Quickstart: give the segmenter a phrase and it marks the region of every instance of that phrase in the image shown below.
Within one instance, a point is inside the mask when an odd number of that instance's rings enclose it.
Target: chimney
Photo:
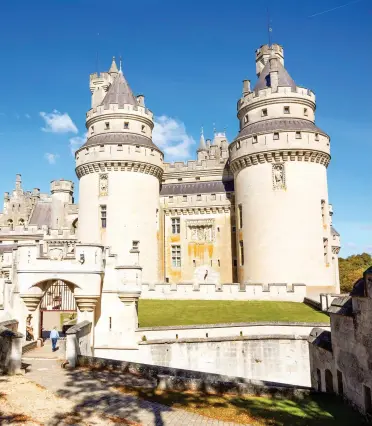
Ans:
[[[269,58],[270,64],[270,85],[272,89],[273,92],[277,92],[278,90],[279,81],[278,80],[278,58],[274,56],[273,56]]]
[[[145,99],[144,95],[138,95],[137,98],[138,104],[143,107],[145,107]]]
[[[251,92],[250,81],[251,80],[243,80],[243,96],[245,96]]]
[[[21,174],[16,174],[16,190],[21,190],[21,185],[22,181],[21,180]]]

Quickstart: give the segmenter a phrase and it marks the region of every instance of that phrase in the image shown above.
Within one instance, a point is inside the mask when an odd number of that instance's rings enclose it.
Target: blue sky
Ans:
[[[332,158],[328,171],[330,200],[334,208],[334,224],[342,236],[342,256],[365,251],[372,252],[371,154],[372,150],[372,90],[370,45],[372,40],[372,0],[360,0],[343,7],[347,0],[270,0],[266,2],[247,0],[216,1],[202,0],[145,0],[133,2],[119,0],[103,1],[31,1],[2,0],[0,19],[1,84],[0,107],[0,140],[2,151],[0,191],[13,190],[15,173],[22,173],[24,188],[40,187],[42,191],[49,191],[49,181],[56,178],[76,179],[70,142],[80,142],[85,133],[85,114],[90,106],[89,74],[97,70],[97,50],[99,70],[108,70],[112,55],[123,56],[123,70],[134,92],[145,94],[147,106],[161,119],[158,134],[170,160],[192,158],[202,124],[208,137],[212,137],[214,122],[218,131],[225,129],[230,140],[237,134],[236,103],[241,93],[241,81],[246,78],[255,81],[254,49],[267,42],[266,4],[270,5],[273,41],[285,46],[285,67],[297,83],[315,90],[317,97],[317,124],[330,134]]]

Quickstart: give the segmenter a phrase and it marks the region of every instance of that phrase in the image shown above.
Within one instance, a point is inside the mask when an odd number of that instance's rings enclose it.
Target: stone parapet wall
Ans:
[[[289,285],[285,283],[261,284],[241,284],[237,283],[217,284],[193,283],[181,283],[177,284],[157,283],[153,284],[143,283],[141,298],[146,299],[176,300],[263,300],[303,302],[306,295],[306,285],[302,284],[297,284]]]
[[[67,330],[66,335],[66,359],[70,367],[75,367],[77,362],[77,357],[81,355],[88,356],[92,355],[91,342],[91,335],[92,323],[86,320],[75,325]]]
[[[95,369],[108,369],[119,372],[131,373],[137,376],[156,380],[158,389],[162,389],[178,391],[190,390],[208,392],[248,394],[273,395],[287,397],[304,395],[308,394],[310,390],[308,388],[295,386],[287,386],[282,384],[269,381],[258,381],[250,380],[240,377],[234,377],[197,371],[166,367],[162,366],[100,358],[96,357],[78,356],[78,366],[89,367]]]

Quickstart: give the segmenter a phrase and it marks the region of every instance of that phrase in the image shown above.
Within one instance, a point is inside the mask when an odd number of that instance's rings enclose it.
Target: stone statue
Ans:
[[[108,195],[108,175],[106,174],[101,174],[99,180],[99,194],[100,196],[104,196]]]
[[[26,340],[29,341],[33,341],[34,339],[34,335],[33,328],[31,324],[32,316],[33,315],[29,314],[26,320]]]
[[[274,189],[277,189],[284,188],[284,165],[280,164],[277,164],[273,165],[273,183]]]

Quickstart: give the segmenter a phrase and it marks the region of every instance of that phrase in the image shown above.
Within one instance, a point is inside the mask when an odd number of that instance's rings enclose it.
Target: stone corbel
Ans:
[[[136,290],[132,291],[124,292],[123,291],[118,293],[118,296],[119,298],[124,304],[130,302],[137,302],[141,294],[141,291],[137,291]]]
[[[20,294],[20,296],[23,300],[26,306],[30,312],[32,312],[36,310],[40,303],[42,296],[42,294],[37,295],[33,294]]]
[[[75,300],[78,307],[81,312],[93,312],[98,301],[99,297],[100,296],[81,296],[75,295]]]

